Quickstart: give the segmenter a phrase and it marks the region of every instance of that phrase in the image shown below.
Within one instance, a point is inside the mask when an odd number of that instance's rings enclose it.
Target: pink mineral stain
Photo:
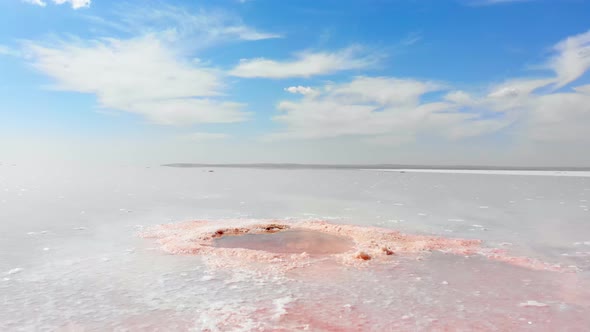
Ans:
[[[481,240],[448,238],[442,237],[406,234],[390,229],[339,224],[334,224],[324,221],[239,220],[195,221],[176,224],[168,224],[156,226],[139,235],[145,238],[156,238],[164,251],[174,254],[202,255],[208,258],[209,262],[217,266],[247,265],[249,261],[254,261],[274,263],[276,267],[288,270],[310,264],[309,255],[329,255],[344,265],[363,266],[367,264],[391,263],[400,257],[414,256],[419,259],[425,254],[437,252],[463,256],[482,256],[491,260],[534,270],[561,272],[572,272],[566,268],[530,258],[512,256],[504,250],[483,247]]]
[[[589,321],[583,313],[590,303],[588,284],[569,269],[532,258],[513,256],[506,250],[487,247],[480,240],[406,234],[390,229],[329,223],[325,221],[243,220],[221,220],[217,221],[197,221],[156,226],[142,233],[142,237],[155,239],[164,251],[172,254],[197,255],[211,268],[227,271],[251,270],[256,275],[274,275],[297,281],[290,300],[277,311],[274,302],[249,303],[256,309],[225,313],[212,310],[206,314],[216,318],[215,328],[219,330],[237,329],[245,321],[255,322],[256,326],[273,331],[307,330],[320,331],[382,331],[386,330],[409,331],[421,330],[454,331],[458,330],[497,331],[532,329],[540,331],[566,330],[588,325]],[[520,306],[529,301],[547,304],[543,307]],[[387,289],[396,289],[396,293],[387,293]]]

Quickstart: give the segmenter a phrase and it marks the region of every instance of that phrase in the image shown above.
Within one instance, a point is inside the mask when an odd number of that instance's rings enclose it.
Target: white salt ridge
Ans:
[[[12,275],[17,274],[23,271],[23,269],[21,268],[14,268],[12,269],[7,272],[6,271],[6,275]]]
[[[547,304],[532,300],[528,300],[527,302],[521,303],[520,302],[519,306],[524,307],[545,307],[549,306]]]
[[[294,298],[291,296],[287,296],[285,297],[279,298],[274,300],[273,303],[275,307],[275,313],[272,318],[275,320],[278,320],[287,313],[287,311],[286,306],[294,301]]]
[[[48,233],[48,231],[44,230],[45,231],[35,232],[27,232],[26,235],[32,236],[39,235],[43,235]]]

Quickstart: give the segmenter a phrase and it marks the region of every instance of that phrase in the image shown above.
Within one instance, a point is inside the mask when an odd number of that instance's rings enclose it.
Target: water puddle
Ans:
[[[239,248],[265,251],[275,253],[306,253],[312,255],[319,255],[343,253],[353,249],[354,244],[351,239],[344,237],[311,230],[299,230],[292,229],[271,233],[253,234],[233,235],[220,237],[214,240],[213,246],[220,248]]]

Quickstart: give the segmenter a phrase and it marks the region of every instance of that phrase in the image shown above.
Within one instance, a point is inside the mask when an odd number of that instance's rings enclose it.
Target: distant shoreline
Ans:
[[[463,165],[405,165],[383,164],[307,164],[285,163],[270,163],[216,164],[194,163],[172,163],[160,165],[165,167],[188,168],[242,168],[265,169],[319,169],[332,170],[336,169],[365,170],[382,170],[386,171],[397,170],[401,171],[414,170],[429,170],[436,171],[440,170],[459,171],[541,171],[590,171],[590,167],[541,167],[507,166],[485,166]]]

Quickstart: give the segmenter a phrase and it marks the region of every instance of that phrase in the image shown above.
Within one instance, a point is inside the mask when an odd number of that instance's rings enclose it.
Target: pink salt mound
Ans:
[[[584,275],[573,273],[538,273],[534,271],[566,271],[532,258],[511,256],[506,250],[483,247],[482,241],[406,234],[391,229],[334,224],[323,221],[239,220],[216,221],[197,221],[156,226],[142,233],[143,237],[155,239],[164,251],[173,254],[198,255],[210,268],[234,272],[240,279],[244,270],[250,272],[243,287],[248,286],[251,277],[264,289],[272,289],[274,284],[267,280],[275,280],[289,290],[288,294],[263,293],[260,297],[245,297],[226,310],[215,307],[200,313],[195,320],[190,309],[179,312],[157,311],[120,323],[129,330],[146,329],[145,323],[156,329],[170,322],[181,328],[196,321],[207,323],[199,328],[204,331],[249,330],[292,331],[306,330],[315,331],[496,331],[534,330],[539,331],[581,330],[589,324],[585,310],[590,302],[588,282]],[[432,252],[445,252],[428,262],[417,262],[416,258],[425,258]],[[487,264],[481,259],[463,259],[464,256],[480,256],[498,264]],[[271,275],[272,279],[258,280],[262,275]],[[232,292],[224,283],[224,291]],[[210,295],[218,296],[215,288]]]
[[[249,261],[267,262],[283,270],[306,266],[315,262],[310,256],[326,256],[346,265],[360,266],[383,263],[395,264],[399,256],[421,256],[435,251],[464,256],[473,255],[482,255],[492,260],[535,270],[566,271],[560,267],[552,265],[530,258],[510,256],[506,251],[482,247],[480,240],[472,240],[405,234],[389,229],[327,223],[326,221],[300,221],[250,220],[236,219],[238,220],[196,221],[155,226],[139,235],[143,237],[156,239],[164,251],[174,254],[187,254],[204,256],[211,263],[218,266],[247,265]]]

